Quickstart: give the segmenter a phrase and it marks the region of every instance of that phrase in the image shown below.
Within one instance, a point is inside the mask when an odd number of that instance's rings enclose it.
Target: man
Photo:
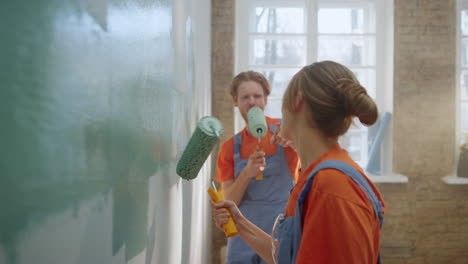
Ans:
[[[247,125],[242,131],[222,144],[218,158],[218,180],[221,184],[224,191],[224,198],[236,202],[244,216],[268,233],[270,233],[276,216],[284,210],[299,167],[299,159],[294,149],[290,147],[283,148],[282,146],[270,143],[275,127],[280,120],[266,117],[269,130],[259,144],[258,138],[252,136],[247,128],[248,124],[247,113],[253,107],[258,107],[264,110],[267,103],[267,98],[271,91],[268,81],[262,74],[252,71],[239,73],[232,81],[230,91],[234,106],[238,108]],[[238,236],[228,238],[227,259],[226,263],[230,264],[243,263],[266,263]],[[256,176],[263,171],[263,180],[256,180]]]

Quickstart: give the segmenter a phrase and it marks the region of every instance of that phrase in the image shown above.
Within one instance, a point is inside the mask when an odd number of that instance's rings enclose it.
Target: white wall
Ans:
[[[191,181],[182,180],[176,173],[176,165],[199,119],[211,113],[210,41],[211,0],[84,1],[43,1],[26,5],[14,3],[8,21],[18,26],[18,32],[11,30],[5,36],[7,50],[14,50],[5,65],[14,65],[24,70],[9,78],[14,85],[8,85],[12,102],[21,102],[21,106],[12,105],[10,109],[18,115],[8,119],[12,133],[21,135],[26,129],[33,144],[29,144],[18,136],[13,142],[22,142],[12,149],[22,159],[9,162],[9,171],[1,166],[0,185],[2,189],[0,203],[0,264],[123,264],[127,263],[138,264],[209,264],[211,222],[207,190],[210,178],[208,161],[197,178]],[[32,17],[24,17],[24,12]]]

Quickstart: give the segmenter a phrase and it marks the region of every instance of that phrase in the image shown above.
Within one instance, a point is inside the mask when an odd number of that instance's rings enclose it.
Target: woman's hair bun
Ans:
[[[360,122],[366,125],[371,125],[375,123],[378,117],[378,110],[376,105],[374,101],[368,94],[366,90],[357,80],[347,78],[337,79],[337,83],[336,90],[339,98],[343,105],[345,116],[355,116],[359,118]]]

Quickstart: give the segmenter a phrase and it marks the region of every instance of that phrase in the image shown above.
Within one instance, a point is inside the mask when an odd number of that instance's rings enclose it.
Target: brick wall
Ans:
[[[212,36],[212,92],[212,115],[220,119],[224,127],[224,133],[221,139],[222,142],[234,135],[234,114],[232,100],[229,91],[229,86],[231,81],[234,76],[234,53],[235,17],[235,0],[212,0],[212,26],[211,30]],[[211,264],[222,264],[220,256],[221,249],[226,243],[226,239],[223,233],[217,229],[212,222],[212,247]],[[213,177],[216,174],[212,173]]]
[[[452,172],[456,163],[454,155],[455,143],[456,61],[456,13],[455,0],[395,0],[394,87],[393,170],[409,177],[409,184],[379,184],[383,193],[388,207],[383,235],[382,252],[385,264],[400,263],[468,263],[468,186],[447,185],[440,180]]]
[[[225,132],[222,139],[226,140],[234,134],[234,116],[232,100],[229,91],[229,86],[231,81],[234,76],[234,41],[235,27],[234,23],[235,15],[235,0],[212,0],[212,86],[213,92],[212,97],[213,103],[212,107],[213,115],[221,120],[223,124]]]
[[[403,184],[379,184],[387,205],[387,210],[382,239],[383,264],[411,264],[468,263],[468,185],[447,185],[441,180],[455,169],[455,119],[456,53],[456,17],[455,0],[395,0],[394,71],[393,168],[395,172],[408,176],[410,182]],[[222,120],[226,128],[226,138],[233,134],[233,112],[231,103],[226,90],[233,75],[234,64],[233,49],[234,27],[234,0],[213,0],[212,22],[213,44],[213,113]],[[220,232],[214,231],[212,264],[219,264],[219,245],[226,243]]]

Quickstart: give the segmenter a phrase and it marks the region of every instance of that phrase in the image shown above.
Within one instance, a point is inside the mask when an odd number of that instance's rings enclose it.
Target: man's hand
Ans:
[[[273,135],[270,140],[270,143],[273,144],[278,144],[284,147],[293,147],[294,149],[294,142],[291,140],[289,140],[281,136],[280,132],[281,128],[281,124],[279,123],[275,125],[275,131]]]
[[[261,151],[257,151],[250,155],[248,162],[244,170],[248,178],[252,178],[256,177],[258,173],[264,170],[266,166],[265,153],[266,152]]]

